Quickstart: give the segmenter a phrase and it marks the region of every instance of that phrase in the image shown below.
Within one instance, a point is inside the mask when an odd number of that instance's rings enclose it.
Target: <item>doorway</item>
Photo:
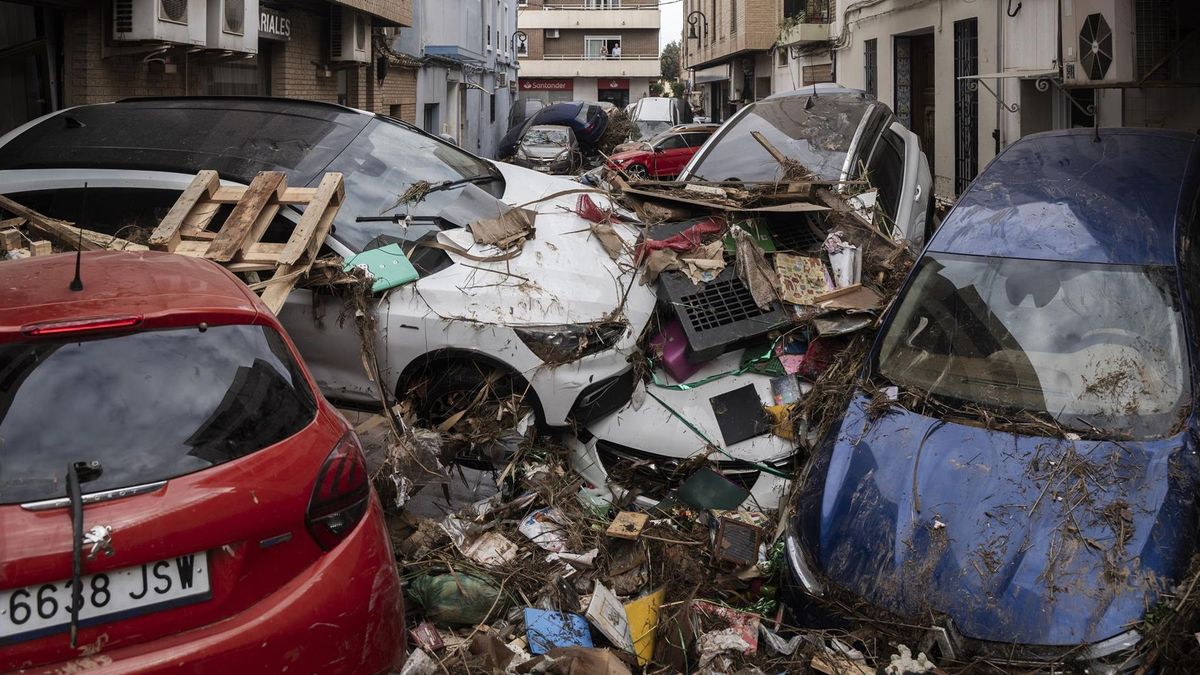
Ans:
[[[929,162],[931,173],[937,175],[934,167],[935,147],[935,98],[934,59],[935,53],[933,27],[918,32],[894,37],[895,111],[898,120],[918,136]]]

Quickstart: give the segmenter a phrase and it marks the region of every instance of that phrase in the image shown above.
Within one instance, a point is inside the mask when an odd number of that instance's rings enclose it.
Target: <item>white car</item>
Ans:
[[[289,186],[315,185],[327,170],[345,175],[345,198],[325,246],[344,257],[391,243],[403,243],[421,278],[378,295],[374,306],[384,391],[391,398],[411,391],[419,418],[436,423],[467,402],[490,372],[499,371],[507,387],[526,393],[540,422],[551,427],[596,418],[625,404],[634,385],[629,356],[656,302],[651,290],[636,283],[629,254],[614,262],[574,211],[581,185],[509,165],[482,160],[400,121],[331,104],[280,99],[166,98],[133,100],[68,109],[33,121],[0,138],[0,192],[41,212],[115,234],[130,226],[154,227],[199,169],[215,169],[227,183],[246,184],[261,170],[287,171]],[[298,288],[279,315],[327,398],[347,404],[376,405],[380,396],[365,372],[359,335],[340,298]],[[475,260],[499,253],[495,247],[476,245],[465,226],[521,204],[536,211],[535,234],[516,257],[499,263]],[[400,197],[417,180],[426,180],[433,188],[417,203],[404,203]],[[616,225],[618,234],[631,244],[637,234],[631,227]],[[285,208],[277,218],[297,220],[299,213]],[[408,246],[432,240],[446,247]],[[87,214],[80,213],[85,182]],[[408,386],[419,376],[427,386]],[[465,250],[469,258],[445,248]]]
[[[759,131],[773,146],[825,180],[840,181],[862,177],[863,167],[877,193],[875,214],[881,225],[919,248],[926,236],[932,210],[932,177],[917,136],[900,124],[887,106],[860,92],[829,84],[776,95],[744,107],[715,132],[692,159],[678,180],[775,182],[783,177],[783,168],[750,133]],[[774,508],[788,485],[795,443],[767,432],[726,445],[711,398],[753,385],[760,403],[773,401],[770,377],[749,372],[737,374],[744,344],[737,344],[701,366],[681,389],[660,367],[624,408],[587,424],[586,430],[570,441],[573,465],[590,483],[620,496],[626,488],[656,486],[659,491],[681,478],[674,469],[697,455],[707,453],[726,477],[749,490],[748,508]],[[754,301],[730,288],[718,292],[717,304],[710,308],[694,300],[686,311],[698,317],[736,314],[732,298],[741,297],[741,304]],[[780,220],[781,230],[803,231],[804,223]],[[638,475],[633,485],[621,483],[630,472]]]

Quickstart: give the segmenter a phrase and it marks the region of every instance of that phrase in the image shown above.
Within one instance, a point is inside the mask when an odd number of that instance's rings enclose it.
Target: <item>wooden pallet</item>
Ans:
[[[268,171],[260,172],[247,187],[222,187],[216,171],[200,171],[150,236],[149,245],[151,249],[213,260],[242,276],[272,311],[278,313],[294,286],[310,269],[344,199],[343,175],[339,173],[327,173],[316,188],[287,187],[285,173]],[[283,205],[302,205],[303,212],[287,243],[266,243],[260,241]],[[220,227],[209,228],[223,204],[235,205]]]

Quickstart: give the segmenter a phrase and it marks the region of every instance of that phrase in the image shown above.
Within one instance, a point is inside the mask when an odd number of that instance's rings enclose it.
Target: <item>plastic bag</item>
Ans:
[[[421,606],[427,619],[438,625],[471,625],[485,623],[491,609],[500,614],[507,607],[506,599],[500,598],[501,589],[490,577],[458,574],[431,574],[418,577],[408,584],[406,591],[410,599]]]

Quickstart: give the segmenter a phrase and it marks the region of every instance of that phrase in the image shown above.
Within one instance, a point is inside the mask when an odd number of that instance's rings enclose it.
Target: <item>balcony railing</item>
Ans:
[[[832,23],[833,17],[830,0],[784,0],[783,24],[827,24]]]
[[[541,8],[544,10],[637,10],[658,11],[658,5],[623,5],[619,2],[615,3],[591,3],[564,5],[546,5]]]
[[[597,61],[657,61],[661,56],[652,54],[646,55],[636,55],[606,56],[582,54],[567,55],[565,54],[544,54],[542,60],[559,61],[592,60]]]

